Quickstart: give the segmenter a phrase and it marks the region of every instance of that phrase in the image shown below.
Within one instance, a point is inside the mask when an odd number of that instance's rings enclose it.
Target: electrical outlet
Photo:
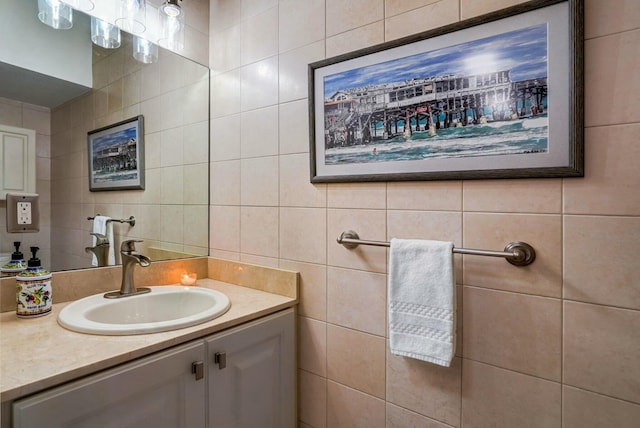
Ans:
[[[7,211],[6,220],[7,232],[12,233],[32,233],[39,232],[39,196],[36,194],[12,194],[8,193],[6,201],[7,205]]]
[[[32,221],[31,202],[17,202],[17,209],[18,223],[22,225],[31,225]]]

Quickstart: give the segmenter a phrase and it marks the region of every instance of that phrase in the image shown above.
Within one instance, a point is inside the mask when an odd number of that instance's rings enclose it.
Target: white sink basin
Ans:
[[[65,328],[78,332],[101,335],[127,335],[159,332],[177,329],[195,325],[211,320],[225,313],[231,305],[227,296],[218,291],[199,287],[173,286],[152,286],[150,293],[115,299],[103,298],[104,293],[93,295],[73,302],[62,309],[58,316],[58,323]]]

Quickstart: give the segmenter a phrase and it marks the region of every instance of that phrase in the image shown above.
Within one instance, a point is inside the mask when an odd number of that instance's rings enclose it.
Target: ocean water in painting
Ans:
[[[548,119],[545,115],[539,117],[507,121],[501,121],[469,126],[440,129],[431,137],[427,131],[414,132],[410,135],[400,136],[365,144],[327,149],[325,153],[325,163],[329,165],[410,160],[434,159],[536,153],[545,153],[548,147]]]

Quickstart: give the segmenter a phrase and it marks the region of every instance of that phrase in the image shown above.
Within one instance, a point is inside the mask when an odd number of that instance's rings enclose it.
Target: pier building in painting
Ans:
[[[342,90],[335,93],[324,101],[325,139],[326,148],[355,145],[402,136],[407,139],[415,132],[434,132],[438,129],[482,124],[487,122],[518,119],[542,114],[546,111],[547,95],[547,78],[542,78],[513,82],[510,69],[494,72],[464,76],[451,75],[412,79],[400,82]]]

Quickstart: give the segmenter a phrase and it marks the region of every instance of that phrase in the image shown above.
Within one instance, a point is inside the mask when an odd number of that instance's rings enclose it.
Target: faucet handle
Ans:
[[[137,240],[133,239],[135,240],[127,240],[122,242],[120,251],[124,253],[131,253],[136,251],[135,244],[137,242],[143,242],[143,240]]]
[[[98,245],[109,244],[109,240],[108,239],[105,235],[98,233],[93,232],[89,234],[92,235],[96,237],[96,241],[95,245],[97,246]]]

